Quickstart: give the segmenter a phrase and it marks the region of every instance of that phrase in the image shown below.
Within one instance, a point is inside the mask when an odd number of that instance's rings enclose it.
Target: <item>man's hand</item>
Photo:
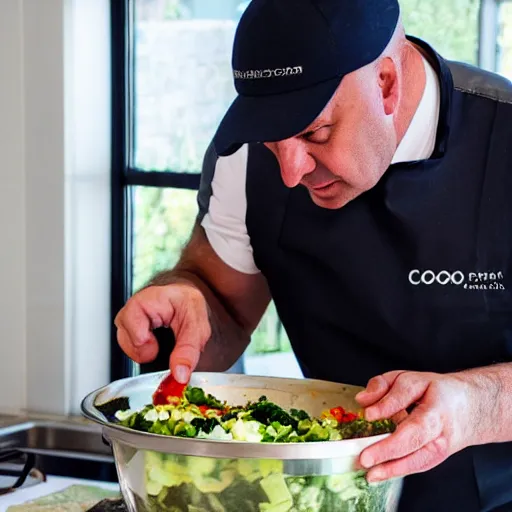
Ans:
[[[357,395],[357,400],[365,409],[365,418],[370,421],[397,416],[402,417],[395,432],[387,438],[365,449],[361,455],[360,462],[363,467],[370,469],[367,476],[369,481],[377,481],[426,471],[438,465],[451,455],[473,444],[480,444],[479,436],[486,422],[482,422],[482,413],[488,409],[484,405],[488,400],[484,390],[468,374],[441,374],[400,371],[394,371],[371,379],[364,391]],[[409,415],[405,412],[411,405],[415,407]]]
[[[183,384],[187,382],[192,371],[224,371],[230,368],[242,354],[250,342],[250,336],[259,323],[270,301],[270,293],[265,277],[261,274],[244,274],[235,270],[221,260],[211,246],[202,227],[196,224],[189,241],[183,250],[180,260],[174,269],[159,274],[153,278],[149,286],[135,294],[118,313],[115,322],[119,344],[128,357],[139,363],[153,362],[158,353],[159,347],[152,330],[162,327],[171,327],[174,333],[176,344],[170,358],[170,367],[176,379]]]
[[[139,363],[144,363],[154,360],[158,351],[158,343],[151,330],[162,327],[170,327],[174,331],[176,344],[171,356],[170,364],[171,370],[179,382],[184,383],[188,381],[190,373],[197,365],[201,354],[211,335],[211,329],[208,316],[208,308],[204,295],[192,284],[181,283],[162,286],[152,286],[142,290],[134,295],[117,315],[115,320],[119,345],[130,358]]]

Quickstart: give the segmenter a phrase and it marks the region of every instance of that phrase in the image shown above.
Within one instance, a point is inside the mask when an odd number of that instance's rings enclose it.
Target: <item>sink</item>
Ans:
[[[17,450],[35,455],[35,467],[44,473],[53,475],[104,481],[117,482],[117,475],[111,448],[103,440],[100,428],[96,425],[75,424],[71,422],[43,421],[24,421],[18,418],[18,422],[7,426],[0,425],[0,451]]]
[[[72,457],[92,459],[104,461],[113,461],[110,447],[103,442],[101,431],[95,428],[69,425],[63,425],[41,422],[28,422],[5,428],[0,430],[0,450],[8,448],[20,448],[27,452],[46,454],[53,454],[65,457]]]

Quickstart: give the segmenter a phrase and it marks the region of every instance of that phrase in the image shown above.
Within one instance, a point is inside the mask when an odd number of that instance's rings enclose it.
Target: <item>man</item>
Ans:
[[[169,364],[179,380],[186,381],[193,368],[226,370],[240,357],[272,296],[305,376],[368,386],[358,398],[369,419],[399,415],[402,419],[395,434],[362,452],[361,461],[371,482],[406,474],[400,511],[471,511],[512,510],[512,177],[512,86],[502,78],[459,63],[447,62],[422,40],[404,36],[396,0],[253,0],[242,18],[234,41],[233,68],[238,96],[225,117],[206,156],[199,199],[200,213],[197,225],[176,269],[162,274],[129,301],[116,320],[120,347],[137,362],[149,362],[156,358],[159,346],[151,330],[171,326],[177,340]]]

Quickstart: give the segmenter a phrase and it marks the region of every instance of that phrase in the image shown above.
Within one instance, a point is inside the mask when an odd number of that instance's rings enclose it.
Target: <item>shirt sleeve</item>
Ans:
[[[256,274],[260,272],[255,263],[253,256],[253,252],[246,226],[246,213],[247,209],[246,194],[246,181],[248,150],[246,145],[242,146],[236,153],[226,157],[218,157],[211,144],[205,155],[198,198],[199,210],[198,220],[203,227],[210,244],[218,256],[228,265],[238,271],[247,274]]]

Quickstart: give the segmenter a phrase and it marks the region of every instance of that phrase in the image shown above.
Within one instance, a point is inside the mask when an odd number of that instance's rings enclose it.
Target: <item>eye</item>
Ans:
[[[331,130],[331,125],[320,126],[319,128],[304,134],[303,137],[307,141],[318,144],[322,144],[327,142],[330,136]]]

